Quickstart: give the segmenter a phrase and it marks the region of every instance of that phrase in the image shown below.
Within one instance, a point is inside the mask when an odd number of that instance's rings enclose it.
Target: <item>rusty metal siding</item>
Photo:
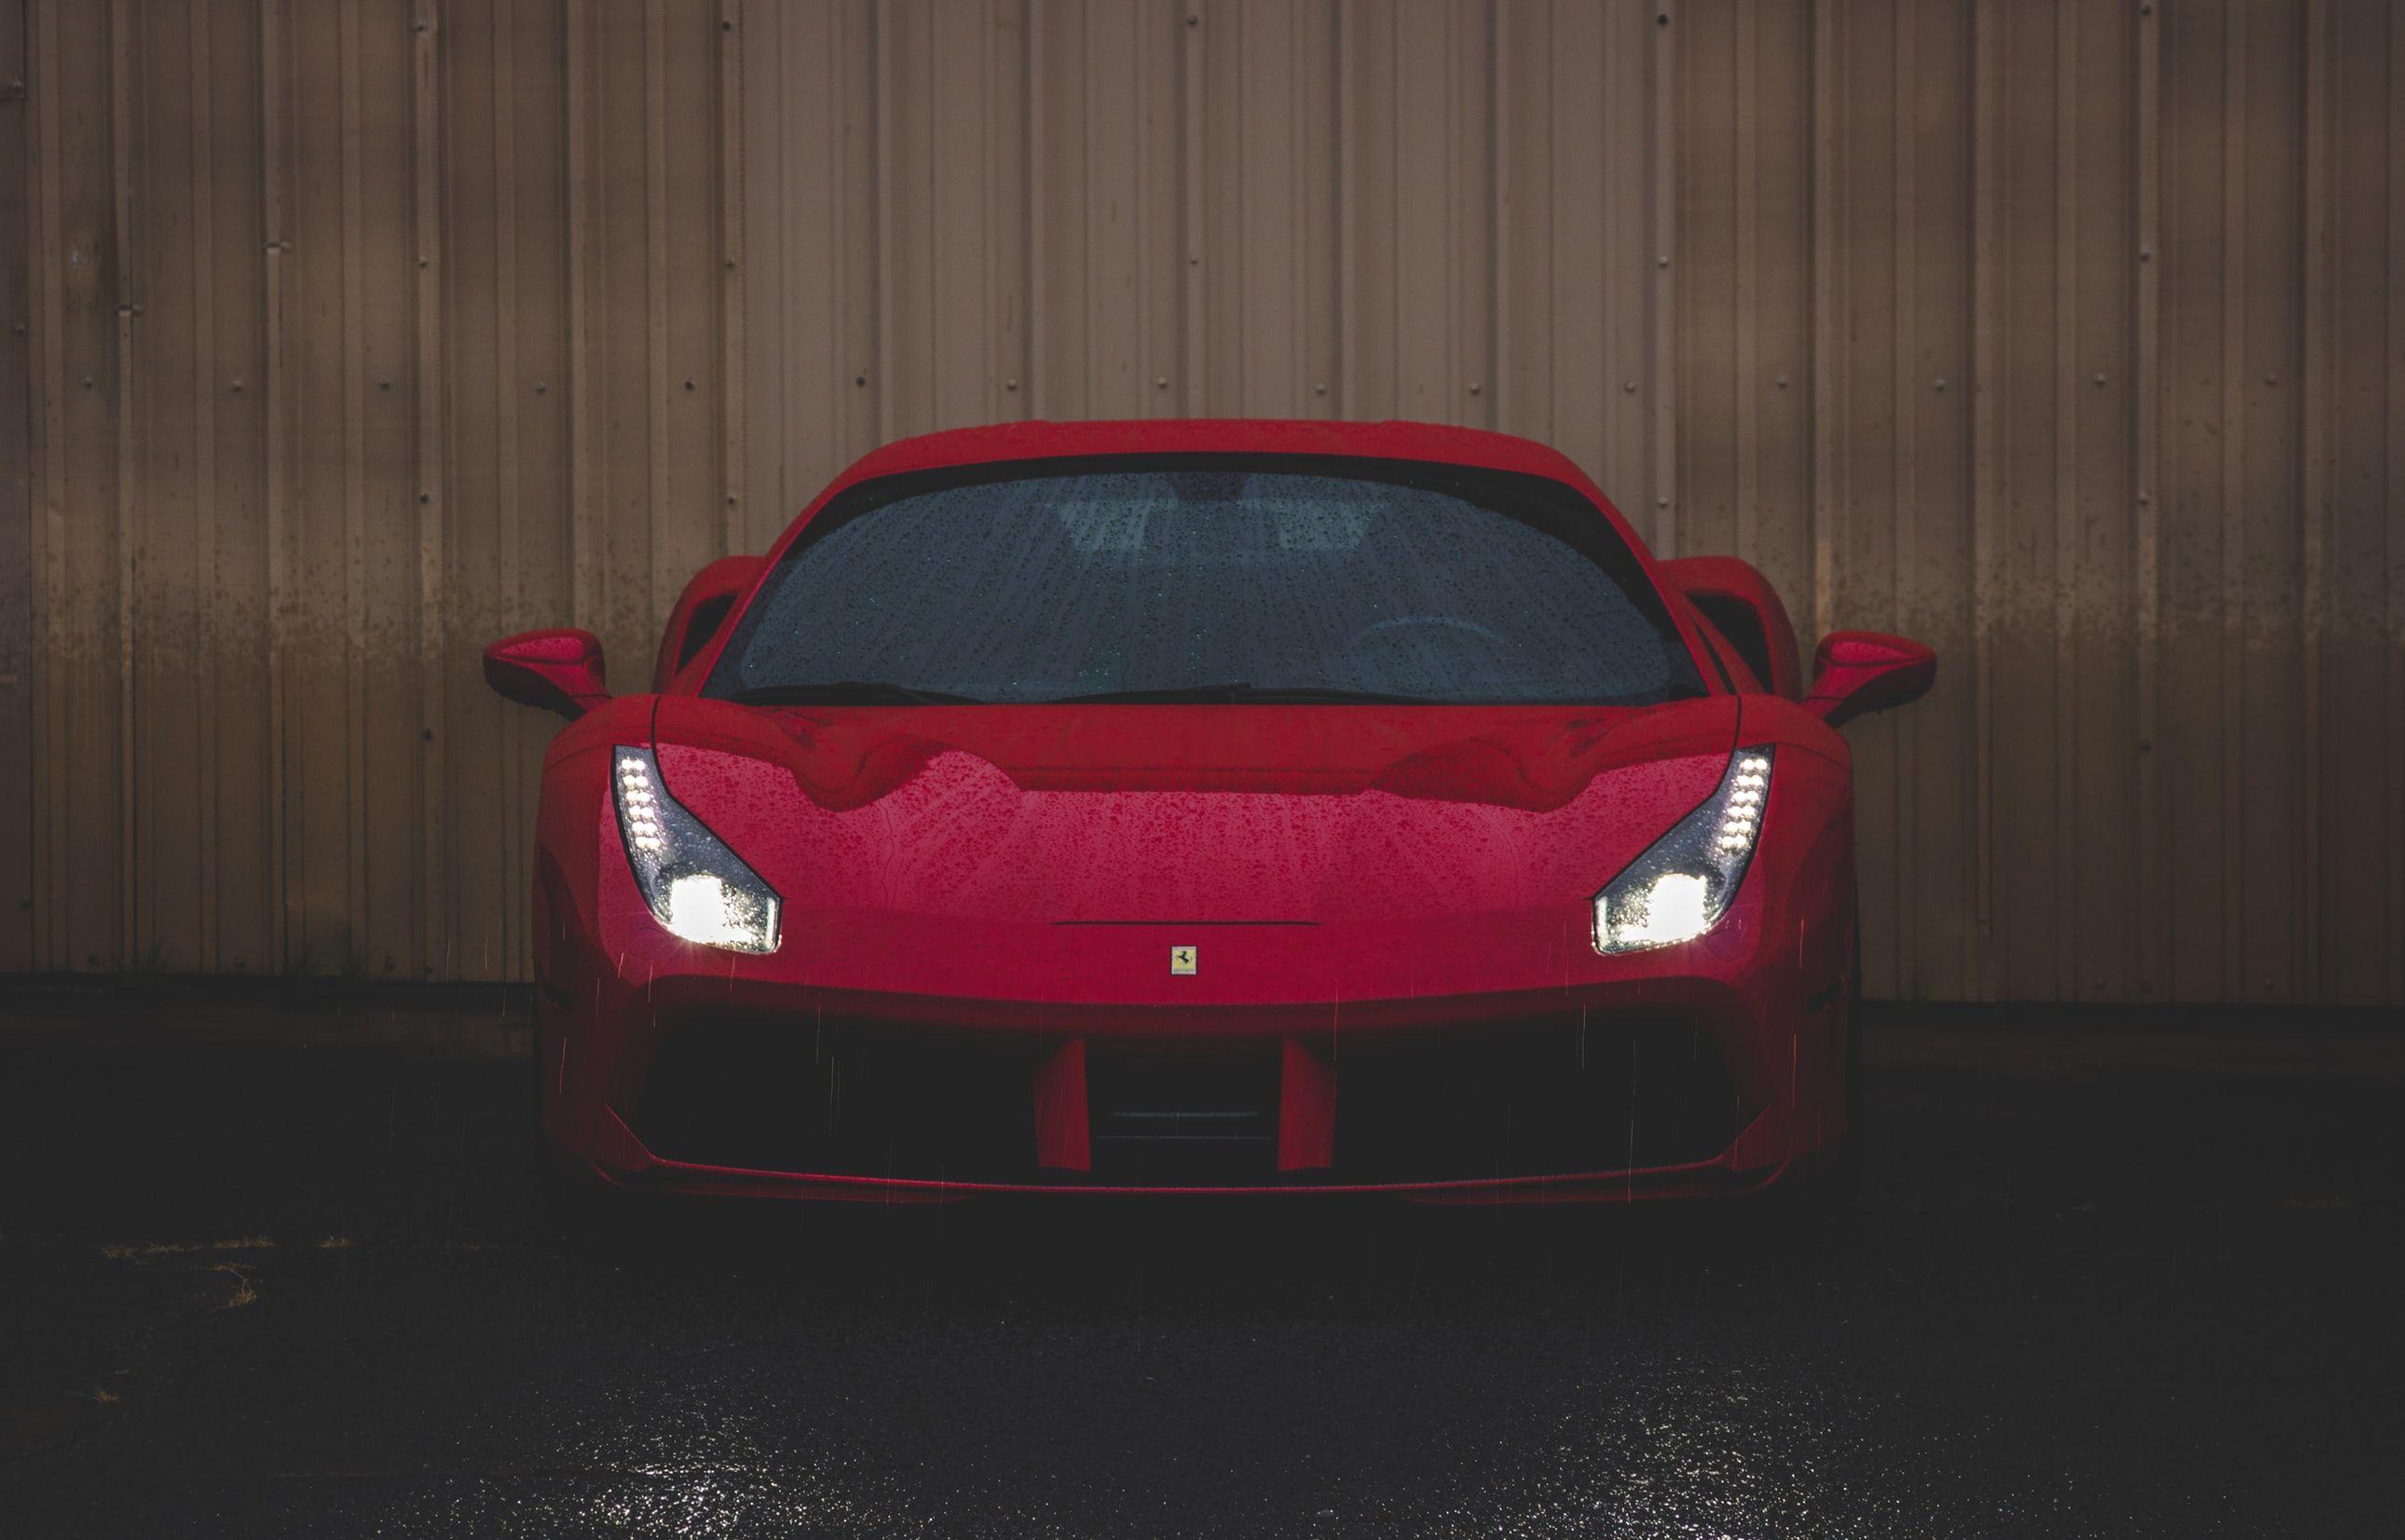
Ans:
[[[483,690],[475,649],[501,630],[570,621],[596,628],[630,688],[682,579],[723,550],[757,549],[846,461],[888,438],[956,423],[1039,415],[1407,415],[1529,433],[1576,456],[1665,553],[1736,550],[1770,573],[1806,630],[1892,626],[1931,639],[1947,661],[1927,703],[1855,727],[1870,986],[1936,998],[2405,1000],[2405,16],[2381,0],[100,0],[1,1],[0,161],[0,967],[166,967],[455,978],[522,976],[534,782],[549,725]]]

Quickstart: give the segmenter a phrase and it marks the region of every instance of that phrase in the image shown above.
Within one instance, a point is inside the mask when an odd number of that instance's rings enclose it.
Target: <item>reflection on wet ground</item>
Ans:
[[[2395,1042],[2330,1017],[2026,1017],[1890,1007],[1874,1031],[1868,1172],[1850,1220],[1777,1210],[1461,1212],[1355,1204],[971,1207],[904,1212],[708,1209],[637,1213],[597,1234],[545,1209],[525,1161],[523,1069],[492,1034],[346,1020],[251,1031],[226,1014],[100,1000],[0,1014],[0,1512],[10,1533],[1365,1534],[1906,1535],[2357,1533],[2384,1523],[2400,1405],[2398,1161],[2385,1130],[2402,1071]]]

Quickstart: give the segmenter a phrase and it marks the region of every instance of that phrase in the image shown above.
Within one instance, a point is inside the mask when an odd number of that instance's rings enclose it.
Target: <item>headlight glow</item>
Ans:
[[[770,953],[778,948],[781,903],[775,892],[696,818],[666,794],[654,756],[648,750],[623,746],[614,749],[613,794],[620,830],[632,875],[655,918],[668,931],[691,942],[750,953]]]
[[[1593,942],[1599,954],[1611,955],[1667,945],[1699,937],[1715,926],[1737,891],[1759,837],[1770,778],[1772,749],[1764,747],[1740,749],[1732,759],[1713,796],[1681,820],[1611,881],[1593,901]]]

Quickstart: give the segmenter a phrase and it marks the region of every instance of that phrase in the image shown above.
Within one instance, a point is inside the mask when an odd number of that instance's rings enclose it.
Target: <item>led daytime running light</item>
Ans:
[[[1713,796],[1683,819],[1610,884],[1593,900],[1593,942],[1599,954],[1611,955],[1679,944],[1705,934],[1717,924],[1734,898],[1759,839],[1766,810],[1773,755],[1769,747],[1741,749],[1732,759]]]
[[[656,759],[647,750],[620,745],[613,752],[612,781],[613,799],[629,868],[649,909],[664,929],[687,941],[741,952],[768,953],[779,948],[781,901],[775,892],[694,815],[669,797],[661,783]]]

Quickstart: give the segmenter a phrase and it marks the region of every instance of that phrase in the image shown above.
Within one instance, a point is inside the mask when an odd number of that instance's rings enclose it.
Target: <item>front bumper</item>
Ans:
[[[773,957],[740,957],[677,942],[654,922],[627,877],[605,808],[588,809],[594,867],[549,872],[538,890],[544,1126],[556,1144],[615,1184],[667,1192],[923,1202],[991,1193],[1384,1193],[1433,1201],[1616,1201],[1750,1191],[1843,1136],[1851,875],[1843,820],[1806,816],[1773,824],[1737,903],[1708,937],[1655,952],[1599,959],[1588,944],[1586,905],[1211,930],[1201,976],[1163,975],[1167,945],[1196,938],[1172,925],[918,917],[855,903],[789,915],[789,944]],[[1167,1150],[1141,1131],[1192,1123],[1235,1132],[1249,1146]],[[1146,1099],[1146,1085],[1217,1087],[1202,1101]],[[700,1052],[713,1034],[752,1039],[753,1058]],[[1812,848],[1779,850],[1808,829]]]
[[[1742,1194],[1772,1183],[1828,1133],[1823,1088],[1797,1070],[1837,1025],[1795,1008],[1773,1023],[1752,993],[1712,981],[1673,977],[1532,998],[1364,1002],[1331,1011],[1087,1011],[867,998],[679,977],[598,995],[560,1041],[547,1120],[555,1139],[612,1184],[662,1193],[921,1203],[994,1194],[1379,1194],[1444,1203],[1622,1201]]]

